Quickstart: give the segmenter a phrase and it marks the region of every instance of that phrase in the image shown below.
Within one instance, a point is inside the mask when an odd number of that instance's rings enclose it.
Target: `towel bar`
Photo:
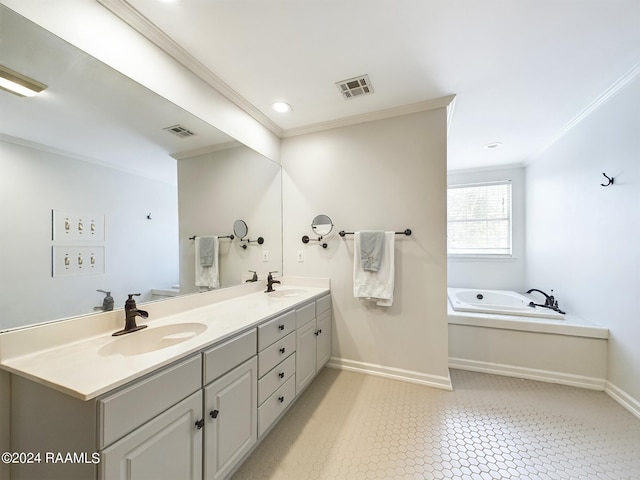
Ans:
[[[412,233],[411,229],[408,228],[403,231],[397,232],[393,232],[397,235],[399,235],[403,234],[407,236],[410,236]],[[343,230],[339,232],[339,234],[342,238],[343,237],[346,235],[351,235],[355,233],[356,232],[347,232]]]
[[[221,236],[217,236],[217,238],[228,238],[232,240],[236,237],[232,234],[229,235]],[[194,235],[195,236],[188,237],[189,240],[194,240],[198,237]]]

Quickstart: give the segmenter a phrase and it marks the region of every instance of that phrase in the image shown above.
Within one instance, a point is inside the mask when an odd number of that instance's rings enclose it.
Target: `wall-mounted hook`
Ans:
[[[605,184],[603,183],[600,185],[604,187],[609,186],[614,184],[614,179],[615,178],[607,176],[603,171],[603,175],[608,181],[609,182]]]
[[[152,214],[150,213],[145,217],[149,220],[153,219],[152,218]]]

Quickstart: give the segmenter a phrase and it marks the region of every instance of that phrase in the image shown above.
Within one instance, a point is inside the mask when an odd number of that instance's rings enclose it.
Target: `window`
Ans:
[[[512,252],[511,203],[511,182],[497,182],[486,184],[477,184],[448,186],[447,205],[448,209],[447,220],[447,247],[449,255],[495,255],[510,256]]]

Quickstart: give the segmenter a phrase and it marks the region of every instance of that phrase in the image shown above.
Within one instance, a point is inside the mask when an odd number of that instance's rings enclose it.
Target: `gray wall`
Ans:
[[[527,229],[526,284],[545,290],[554,289],[561,307],[572,313],[610,329],[608,380],[619,394],[627,394],[640,410],[640,348],[640,325],[637,302],[640,291],[640,79],[636,77],[556,142],[526,169],[527,212],[526,219]],[[615,185],[604,188],[599,185],[605,180],[602,171],[615,178]]]
[[[18,326],[87,313],[102,302],[102,295],[96,289],[112,290],[117,307],[123,307],[127,293],[140,292],[148,299],[151,288],[165,288],[178,282],[177,205],[177,187],[91,163],[0,140],[0,226],[2,274],[0,278],[0,302],[3,312],[0,321],[0,330]],[[53,278],[51,271],[51,209],[68,211],[105,213],[105,274]],[[152,212],[152,221],[145,217]]]
[[[282,147],[283,189],[284,270],[287,275],[330,277],[334,311],[333,360],[352,367],[438,382],[448,380],[447,353],[446,274],[446,109],[439,109],[388,119],[371,122],[284,139]],[[377,307],[371,302],[363,302],[353,297],[353,236],[342,238],[337,235],[338,230],[403,230],[408,227],[414,229],[412,237],[398,236],[395,247],[395,299],[392,307]],[[317,214],[327,214],[332,218],[335,228],[326,251],[315,243],[303,244],[300,238],[306,234],[312,236],[311,221]],[[297,262],[297,250],[303,250],[304,262]]]

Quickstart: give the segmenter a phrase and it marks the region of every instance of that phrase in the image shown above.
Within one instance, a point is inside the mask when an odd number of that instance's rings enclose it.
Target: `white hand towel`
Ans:
[[[395,232],[385,232],[384,251],[378,272],[367,271],[362,268],[361,259],[360,232],[356,232],[354,239],[354,264],[353,279],[354,297],[367,300],[375,301],[378,306],[391,306],[393,302],[394,278],[394,254]]]
[[[219,242],[217,236],[211,236],[207,237],[196,237],[195,242],[195,286],[206,287],[210,289],[219,288],[219,271],[218,266]],[[211,266],[202,266],[201,248],[205,247],[211,254],[210,260]],[[208,255],[206,255],[209,261]]]

